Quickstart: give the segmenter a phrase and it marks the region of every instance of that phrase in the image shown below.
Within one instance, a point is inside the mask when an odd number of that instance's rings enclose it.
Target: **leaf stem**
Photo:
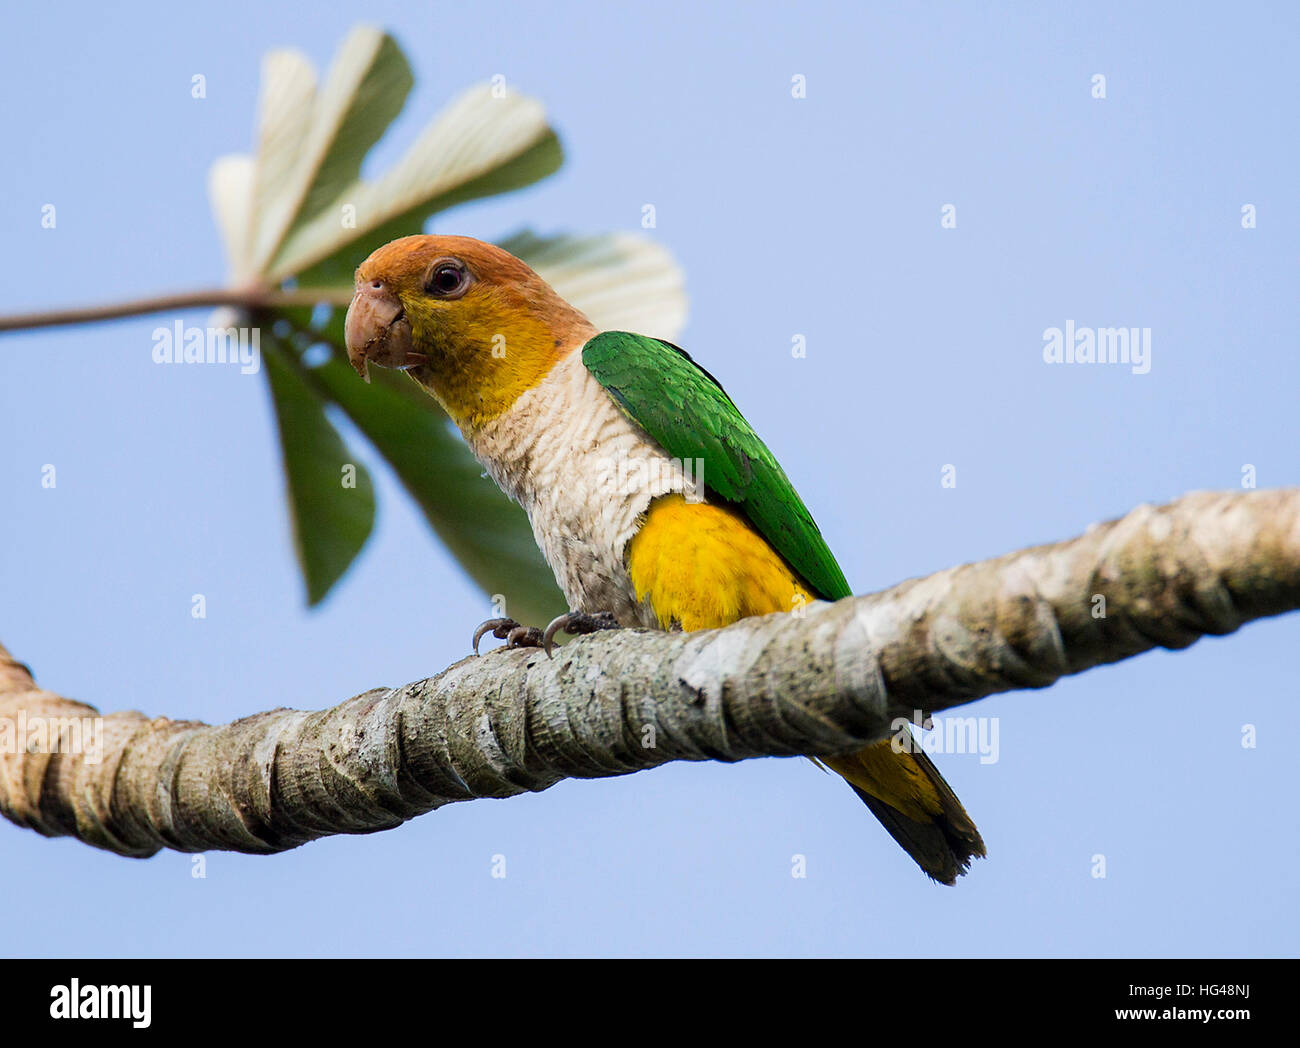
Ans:
[[[169,294],[98,306],[43,311],[22,314],[0,315],[0,332],[104,321],[190,308],[228,306],[250,310],[259,310],[308,306],[326,303],[337,306],[346,306],[352,297],[349,289],[311,289],[273,290],[256,287],[239,289],[219,288]]]

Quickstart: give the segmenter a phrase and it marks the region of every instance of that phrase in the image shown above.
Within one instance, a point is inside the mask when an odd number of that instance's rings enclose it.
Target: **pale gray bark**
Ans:
[[[693,634],[617,631],[576,640],[549,658],[536,650],[496,651],[462,660],[436,676],[395,689],[377,688],[315,714],[278,709],[218,727],[127,713],[105,715],[103,759],[93,764],[81,753],[7,753],[0,756],[0,809],[8,819],[48,835],[69,835],[124,855],[147,856],[162,848],[275,852],[330,834],[376,832],[453,801],[539,791],[565,778],[616,776],[673,761],[848,753],[889,734],[893,718],[938,710],[1007,690],[1045,687],[1061,677],[1158,647],[1182,648],[1205,634],[1228,634],[1250,620],[1300,608],[1300,489],[1192,494],[1163,507],[1143,507],[1072,540],[948,570],[874,594]],[[36,689],[28,672],[0,647],[0,720],[97,717],[94,708]]]

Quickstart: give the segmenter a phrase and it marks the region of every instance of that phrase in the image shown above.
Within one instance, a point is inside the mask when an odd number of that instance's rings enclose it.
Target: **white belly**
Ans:
[[[622,625],[657,626],[652,610],[637,601],[625,562],[628,543],[640,526],[650,501],[673,491],[697,500],[703,493],[684,468],[629,419],[582,364],[580,350],[574,350],[505,414],[466,438],[472,450],[501,488],[526,509],[537,541],[572,609],[613,613]]]

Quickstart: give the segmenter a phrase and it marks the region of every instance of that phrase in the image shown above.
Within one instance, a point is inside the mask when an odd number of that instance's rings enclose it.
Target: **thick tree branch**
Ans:
[[[1251,620],[1300,608],[1300,490],[1193,494],[1160,508],[1145,506],[1076,538],[911,580],[884,592],[693,634],[617,631],[566,644],[553,661],[536,651],[499,651],[463,660],[434,677],[395,689],[375,689],[318,713],[277,709],[218,727],[122,712],[102,717],[102,752],[0,753],[0,809],[10,820],[48,835],[69,835],[125,855],[148,856],[161,848],[274,852],[329,834],[376,832],[453,801],[542,790],[565,778],[620,775],[673,761],[848,752],[890,733],[892,719],[945,708],[1009,689],[1045,687],[1061,677],[1158,647],[1182,648],[1205,634],[1227,634]],[[37,689],[27,671],[0,649],[0,744],[25,724],[28,743],[39,743],[39,725],[50,728],[44,749],[93,749],[93,730],[74,746],[78,719],[99,716],[92,708]]]

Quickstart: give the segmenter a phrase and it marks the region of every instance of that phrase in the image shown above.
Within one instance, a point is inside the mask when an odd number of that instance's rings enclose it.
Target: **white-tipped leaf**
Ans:
[[[284,216],[292,207],[291,196],[301,191],[299,167],[311,129],[317,82],[316,71],[306,56],[296,50],[278,49],[268,53],[263,60],[258,114],[256,171],[254,185],[254,224],[250,237],[253,244],[272,235],[269,216]]]
[[[398,236],[418,232],[429,215],[461,201],[530,184],[559,167],[560,151],[541,104],[531,98],[484,84],[470,88],[457,96],[392,169],[376,181],[355,183],[342,196],[355,210],[355,229],[347,231],[360,247],[371,248]],[[296,230],[287,240],[273,263],[271,275],[282,276],[316,266],[338,251],[341,239],[337,215],[330,209]],[[348,273],[370,251],[364,250],[341,271]],[[338,272],[317,274],[324,281]]]
[[[642,236],[616,233],[586,236],[538,236],[528,230],[502,241],[500,245],[532,266],[561,296],[584,312],[598,329],[631,331],[672,341],[677,338],[686,321],[687,307],[683,276],[669,252],[659,244]]]
[[[256,257],[259,271],[267,272],[289,235],[323,214],[330,223],[335,246],[343,246],[356,236],[332,207],[357,180],[362,160],[403,106],[414,79],[404,55],[390,36],[370,26],[356,27],[345,40],[311,106],[310,124],[291,169],[259,218]]]
[[[241,153],[219,157],[209,169],[208,188],[210,204],[223,244],[232,281],[238,283],[248,276],[249,232],[253,214],[252,203],[255,162],[252,157]]]

